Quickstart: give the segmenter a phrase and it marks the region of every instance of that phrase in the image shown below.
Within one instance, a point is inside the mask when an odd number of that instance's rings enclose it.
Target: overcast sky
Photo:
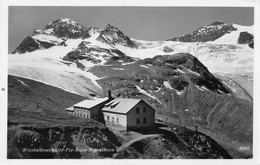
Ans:
[[[146,40],[163,40],[189,33],[198,28],[216,21],[221,21],[243,25],[250,26],[254,24],[254,8],[222,7],[34,7],[16,6],[14,7],[9,7],[9,53],[11,53],[22,41],[26,36],[29,36],[33,33],[34,29],[42,29],[52,20],[60,18],[69,18],[88,28],[89,27],[103,27],[108,23],[118,28],[126,35],[132,38]]]

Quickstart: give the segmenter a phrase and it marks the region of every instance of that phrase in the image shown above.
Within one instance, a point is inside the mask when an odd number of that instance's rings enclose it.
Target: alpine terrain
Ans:
[[[85,27],[74,21],[67,18],[62,18],[50,22],[41,30],[35,30],[31,36],[26,37],[16,49],[9,55],[8,72],[10,81],[17,83],[24,88],[33,88],[29,85],[25,84],[23,80],[42,83],[49,87],[71,94],[74,101],[69,101],[73,104],[83,98],[106,97],[107,90],[111,90],[114,97],[133,98],[141,98],[156,109],[156,118],[161,120],[168,121],[174,124],[179,123],[187,128],[192,128],[199,125],[199,131],[216,141],[212,145],[224,148],[228,153],[219,157],[226,158],[231,156],[235,158],[252,158],[253,112],[253,81],[254,41],[253,26],[248,27],[219,21],[202,27],[188,34],[178,37],[173,37],[164,41],[144,41],[131,38],[112,25],[108,24],[103,28],[91,27]],[[68,130],[70,135],[84,133],[92,129],[93,122],[87,128],[82,130],[84,123],[76,128],[76,133],[69,125],[61,129],[48,127],[49,131],[53,130],[62,134]],[[40,136],[48,128],[33,128],[33,126],[23,126],[18,128],[24,132],[29,131],[30,136]],[[172,143],[170,136],[160,137],[143,140],[142,144],[150,147],[163,139]],[[115,158],[134,157],[131,153],[141,152],[136,149],[127,149],[116,154]],[[110,138],[114,136],[102,125],[96,126],[102,128],[100,132],[96,132],[92,135]],[[182,155],[179,157],[188,158],[219,158],[217,151],[214,155],[194,156]],[[109,144],[103,139],[100,145],[105,145],[113,149],[120,145],[118,140],[114,140]],[[44,102],[53,105],[59,105],[57,97],[51,101]],[[20,107],[16,105],[8,110],[13,113]],[[240,150],[241,146],[249,146],[249,151]],[[66,157],[66,155],[56,155],[53,157]],[[14,102],[9,101],[8,105],[14,106]],[[10,122],[12,126],[16,125],[14,121]],[[11,99],[12,93],[8,93]],[[66,100],[70,100],[69,94]],[[150,151],[144,151],[153,155]],[[47,95],[41,94],[48,99]],[[36,103],[35,107],[41,106]],[[66,107],[63,105],[59,110]],[[189,132],[188,136],[194,135]],[[194,142],[186,142],[191,144]]]

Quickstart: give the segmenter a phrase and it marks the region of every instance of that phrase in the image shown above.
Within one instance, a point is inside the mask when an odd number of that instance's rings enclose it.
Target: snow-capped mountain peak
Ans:
[[[90,61],[102,64],[108,59],[120,56],[120,59],[127,57],[143,59],[146,58],[151,58],[157,55],[167,55],[175,53],[190,53],[196,57],[206,65],[211,72],[224,72],[233,73],[239,70],[245,72],[252,71],[252,54],[253,50],[245,45],[240,44],[253,44],[253,26],[249,27],[217,21],[198,29],[191,33],[178,38],[179,42],[165,41],[142,41],[131,39],[116,27],[110,24],[108,24],[102,28],[91,27],[87,29],[76,22],[66,18],[56,20],[52,21],[46,26],[44,30],[37,30],[33,35],[26,38],[14,52],[20,54],[37,50],[49,49],[54,46],[66,47],[70,47],[66,53],[59,58],[70,57],[66,59],[77,58],[75,59],[82,58],[86,59],[91,57]],[[72,28],[83,30],[78,33],[72,33]],[[79,35],[79,38],[68,37],[66,36],[75,35]],[[78,43],[78,45],[71,46],[70,43]],[[213,41],[210,40],[215,37],[219,37]],[[71,41],[77,39],[77,42]],[[250,54],[246,56],[242,54]],[[194,42],[200,40],[200,42]]]
[[[208,25],[201,27],[194,31],[188,34],[179,37],[175,37],[171,39],[168,39],[168,41],[190,42],[208,42],[218,44],[248,44],[249,47],[252,48],[254,47],[254,39],[253,32],[254,26],[244,26],[236,24],[230,23],[226,23],[221,21],[217,21]]]
[[[233,25],[233,24],[221,22],[222,21],[217,21],[208,25],[201,27],[194,31],[188,34],[184,35],[180,37],[175,37],[171,39],[168,40],[172,41],[189,42],[204,42],[213,41],[219,38],[224,35],[233,31],[237,30]]]
[[[100,36],[96,39],[98,40],[103,43],[104,43],[115,46],[118,45],[120,45],[132,48],[136,48],[136,46],[132,40],[121,31],[117,28],[109,24],[106,24],[105,28],[101,29]]]
[[[75,21],[72,20],[67,18],[59,18],[61,19],[54,20],[47,24],[43,31],[50,31],[49,35],[50,34],[54,35],[60,38],[62,37],[69,38],[83,38],[88,36],[87,29],[87,28],[81,25]]]
[[[109,24],[106,24],[104,29],[106,29],[114,31],[119,31],[119,29],[112,25],[108,23]]]
[[[79,24],[75,21],[68,18],[60,18],[56,20],[54,20],[52,21],[47,24],[46,28],[47,30],[49,26],[52,26],[56,24],[61,24],[61,23],[74,25],[78,25]]]

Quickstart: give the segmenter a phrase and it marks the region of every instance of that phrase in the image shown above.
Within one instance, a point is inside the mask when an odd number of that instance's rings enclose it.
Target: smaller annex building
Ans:
[[[85,118],[93,119],[99,121],[103,120],[102,119],[102,116],[100,116],[102,107],[108,102],[111,100],[108,98],[97,98],[99,99],[91,100],[84,100],[74,105],[73,106],[66,109],[66,112],[73,115]]]
[[[117,125],[127,129],[140,129],[153,128],[155,125],[155,111],[151,106],[141,99],[123,98],[116,98],[110,101],[111,102],[106,103],[102,109],[103,114],[106,124]]]

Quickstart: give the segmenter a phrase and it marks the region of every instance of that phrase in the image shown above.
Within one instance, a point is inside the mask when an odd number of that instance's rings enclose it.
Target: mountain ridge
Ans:
[[[233,59],[238,59],[237,64],[242,70],[247,72],[247,70],[243,68],[251,66],[246,64],[250,62],[251,57],[236,57],[239,52],[235,52],[231,49],[238,51],[242,50],[249,51],[242,47],[233,45],[228,45],[209,43],[179,43],[181,42],[172,43],[168,41],[155,42],[132,40],[117,28],[112,25],[108,24],[103,28],[86,28],[71,19],[65,18],[54,20],[47,24],[43,30],[33,34],[31,37],[27,37],[18,47],[15,52],[16,55],[19,51],[23,54],[29,51],[28,55],[33,53],[37,50],[41,52],[46,50],[46,53],[55,55],[54,60],[58,60],[58,62],[70,66],[75,65],[76,68],[86,72],[90,68],[96,65],[104,65],[111,62],[117,61],[121,63],[129,63],[137,61],[140,59],[152,58],[161,55],[166,56],[181,53],[186,53],[191,54],[199,59],[204,64],[208,67],[218,67],[218,63],[222,62],[226,63],[226,71],[231,72],[229,63],[233,63]],[[218,29],[222,30],[223,28],[232,27],[231,30],[227,29],[228,32],[238,28],[233,27],[233,24],[224,23],[224,22],[217,21],[203,27],[202,28],[206,29],[213,26],[215,30],[215,26],[222,26]],[[224,56],[219,58],[221,60],[212,65],[212,61],[215,62],[215,56],[219,56],[219,52],[224,53],[232,58],[226,60]],[[241,43],[246,44],[250,43],[246,40],[251,40],[253,37],[246,34],[241,39]],[[208,62],[205,58],[209,58],[211,55],[213,59]],[[33,57],[32,62],[36,60],[37,57]],[[232,66],[234,70],[235,73],[238,70]],[[51,56],[46,57],[53,60]],[[75,36],[71,35],[73,33],[77,34]],[[54,53],[50,52],[53,48]],[[14,60],[18,57],[13,56]],[[215,70],[219,71],[219,67]],[[249,72],[252,68],[248,68]],[[212,68],[209,69],[212,73]],[[193,50],[194,48],[199,50]],[[98,84],[95,81],[94,84]]]
[[[218,21],[205,26],[201,27],[194,31],[189,34],[183,35],[183,36],[170,39],[168,39],[172,41],[189,42],[202,42],[213,41],[221,37],[227,33],[230,33],[231,31],[238,30],[231,24],[226,23]]]
[[[34,38],[35,42],[40,42],[42,41],[32,36],[43,35],[53,35],[58,38],[53,40],[55,43],[52,42],[52,45],[45,47],[44,45],[43,48],[48,48],[55,45],[59,44],[69,38],[73,39],[82,38],[82,39],[91,37],[91,33],[90,31],[94,29],[95,31],[100,33],[99,40],[103,42],[108,42],[113,45],[120,43],[131,48],[137,48],[137,45],[129,37],[124,35],[119,29],[110,24],[106,24],[104,28],[97,28],[91,27],[87,28],[72,20],[68,18],[59,18],[61,19],[54,20],[47,24],[43,30],[35,30],[31,36],[26,36],[28,37]],[[184,35],[180,37],[175,37],[166,41],[194,42],[203,42],[214,41],[220,38],[225,35],[237,30],[238,28],[236,24],[229,23],[225,23],[220,21],[217,21],[210,24],[201,27],[189,34]],[[238,43],[242,44],[246,44],[244,43],[250,44],[250,47],[253,48],[253,41],[252,37],[245,41]],[[37,46],[30,46],[35,49],[28,49],[27,52],[33,51],[37,49]],[[19,46],[12,53],[19,53]],[[27,51],[20,51],[20,53],[24,53]],[[27,42],[25,39],[22,43]],[[121,38],[119,40],[115,38]],[[238,25],[242,27],[244,26]],[[110,37],[114,35],[114,37]]]
[[[220,39],[226,35],[228,35],[237,31],[239,32],[239,36],[233,36],[231,37],[236,37],[232,40],[237,39],[232,43],[243,44],[248,44],[249,47],[253,48],[253,44],[254,42],[252,32],[254,30],[250,30],[255,26],[242,26],[237,24],[221,22],[222,21],[217,21],[205,26],[203,26],[192,32],[188,34],[183,35],[179,37],[175,37],[171,39],[168,39],[168,41],[190,42],[212,42],[217,41],[218,43]],[[249,33],[247,34],[244,33]]]

